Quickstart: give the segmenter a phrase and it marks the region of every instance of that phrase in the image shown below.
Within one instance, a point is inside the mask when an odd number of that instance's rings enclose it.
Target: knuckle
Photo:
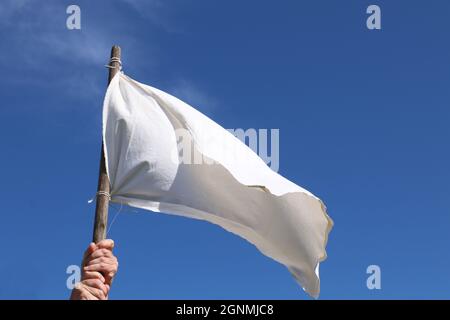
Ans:
[[[98,279],[95,279],[93,280],[95,285],[97,286],[101,286],[102,284],[101,280],[97,278]]]

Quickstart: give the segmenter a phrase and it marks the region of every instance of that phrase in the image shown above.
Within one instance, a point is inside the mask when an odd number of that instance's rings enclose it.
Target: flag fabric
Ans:
[[[254,245],[264,254],[285,265],[304,290],[313,297],[318,297],[320,290],[319,263],[326,258],[326,243],[333,224],[322,201],[311,193],[271,170],[261,158],[231,133],[186,103],[162,91],[136,81],[119,72],[112,80],[106,92],[103,109],[103,134],[106,165],[111,185],[111,201],[143,209],[194,218],[211,222],[245,239]]]

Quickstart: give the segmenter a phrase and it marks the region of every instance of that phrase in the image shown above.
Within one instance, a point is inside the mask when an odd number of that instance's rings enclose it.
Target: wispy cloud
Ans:
[[[170,93],[175,96],[196,108],[202,111],[207,112],[213,111],[217,107],[218,103],[216,99],[209,95],[205,93],[205,91],[200,89],[191,82],[184,79],[180,79],[173,85],[169,89]]]
[[[155,25],[161,27],[165,32],[172,33],[182,33],[183,31],[181,27],[176,23],[176,19],[170,18],[173,11],[170,6],[167,5],[167,1],[165,2],[158,0],[120,0],[127,4],[131,7],[143,18],[148,20]]]
[[[84,63],[97,63],[104,60],[103,52],[111,46],[104,40],[110,38],[105,29],[91,28],[86,32],[84,29],[77,31],[72,31],[67,29],[65,24],[67,16],[66,12],[66,6],[59,2],[51,2],[45,5],[35,0],[2,0],[0,15],[3,25],[1,30],[8,39],[10,45],[6,51],[11,51],[18,54],[23,58],[25,63],[30,62],[35,64],[36,59],[44,55],[43,49],[45,49],[45,55],[49,57],[55,57],[67,60],[80,59]],[[34,58],[30,61],[27,57],[29,52],[34,52]],[[28,47],[30,50],[23,50]]]
[[[100,71],[107,62],[111,45],[118,43],[124,48],[124,69],[127,70],[126,61],[140,61],[139,68],[157,68],[158,56],[151,50],[159,50],[148,46],[142,49],[142,34],[136,29],[138,24],[130,23],[130,17],[136,16],[162,28],[159,32],[177,32],[177,28],[170,16],[174,10],[161,0],[119,0],[111,3],[108,9],[108,18],[104,18],[102,6],[80,0],[81,14],[81,30],[67,30],[66,25],[68,2],[49,1],[44,4],[40,0],[1,0],[0,11],[0,35],[4,49],[0,51],[0,69],[8,71],[9,77],[0,81],[11,83],[58,88],[81,98],[97,97],[104,91],[105,83],[104,74]],[[216,100],[204,92],[190,80],[177,79],[169,87],[169,92],[204,111],[213,110],[217,104]],[[127,15],[122,14],[124,9],[129,8]],[[41,77],[34,77],[37,72]]]
[[[15,14],[16,14],[21,10],[25,9],[27,5],[28,6],[33,2],[30,0],[4,0],[1,5],[0,8],[0,26],[10,25],[13,21],[12,19]]]
[[[117,38],[117,34],[110,34],[106,28],[99,28],[90,22],[85,30],[83,22],[81,30],[67,30],[66,25],[66,5],[59,2],[50,2],[44,6],[41,1],[31,0],[2,0],[0,12],[0,34],[5,49],[0,52],[0,68],[10,71],[9,83],[16,83],[31,84],[40,86],[47,85],[54,87],[64,87],[69,92],[77,92],[78,97],[88,97],[92,94],[98,94],[100,90],[104,89],[104,82],[94,81],[88,87],[86,83],[87,79],[93,79],[92,70],[100,70],[107,61],[112,39]],[[41,77],[26,76],[38,72]],[[42,75],[47,81],[42,81]],[[83,21],[83,8],[82,10],[82,23]]]

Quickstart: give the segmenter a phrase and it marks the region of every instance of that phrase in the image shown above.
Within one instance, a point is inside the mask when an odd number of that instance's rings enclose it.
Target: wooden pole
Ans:
[[[97,243],[105,238],[108,219],[108,213],[110,186],[110,182],[106,171],[103,138],[102,143],[100,163],[98,183],[96,198],[96,206],[94,226],[93,237],[93,242]],[[119,46],[113,46],[111,50],[111,59],[109,65],[110,66],[109,70],[108,85],[116,74],[120,71],[120,66],[121,50]]]

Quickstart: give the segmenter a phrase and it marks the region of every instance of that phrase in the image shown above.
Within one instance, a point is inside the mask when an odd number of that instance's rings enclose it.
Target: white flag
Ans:
[[[329,232],[333,224],[326,212],[325,206],[317,197],[271,170],[254,152],[232,134],[195,109],[171,95],[149,86],[140,83],[119,72],[108,87],[103,106],[103,135],[107,170],[111,185],[111,201],[139,208],[205,220],[218,225],[252,243],[264,254],[285,265],[307,293],[315,297],[319,296],[320,286],[318,270],[319,263],[327,257],[325,249]]]

